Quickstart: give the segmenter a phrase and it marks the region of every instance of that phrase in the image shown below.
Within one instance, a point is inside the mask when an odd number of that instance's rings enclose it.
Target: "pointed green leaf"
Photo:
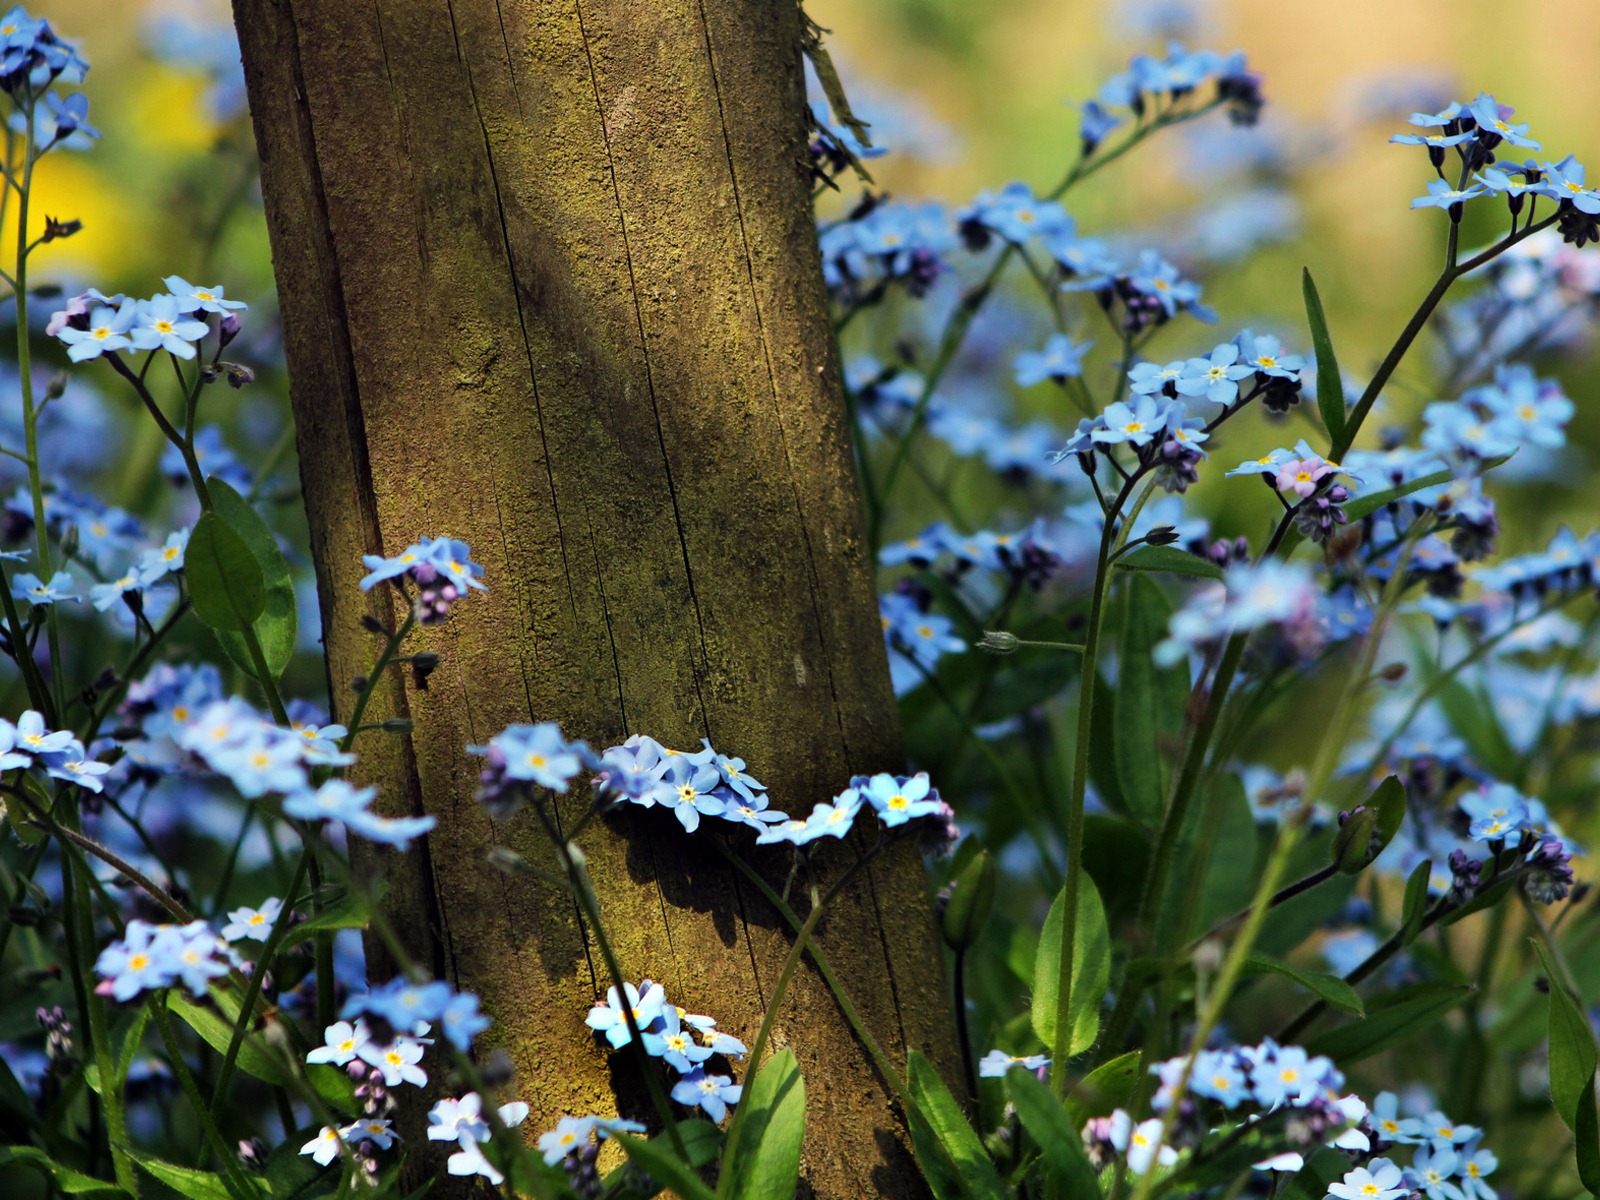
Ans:
[[[1366,1002],[1367,1016],[1308,1041],[1305,1046],[1309,1053],[1326,1055],[1343,1065],[1368,1057],[1423,1031],[1475,991],[1472,986],[1447,983],[1425,983],[1399,989]]]
[[[1245,975],[1276,974],[1289,979],[1341,1011],[1357,1016],[1363,1015],[1364,1009],[1359,996],[1351,986],[1338,976],[1319,971],[1305,970],[1263,954],[1255,954],[1245,961]]]
[[[1128,1106],[1141,1077],[1141,1052],[1130,1051],[1100,1065],[1081,1080],[1067,1098],[1066,1105],[1075,1126],[1080,1128],[1091,1117],[1108,1115],[1117,1108]]]
[[[1413,871],[1407,882],[1402,908],[1400,933],[1402,945],[1410,945],[1421,932],[1430,902],[1428,886],[1432,871],[1432,860],[1423,860]]]
[[[1172,546],[1143,545],[1116,559],[1116,565],[1124,570],[1147,572],[1166,572],[1213,580],[1222,580],[1223,571],[1209,560]]]
[[[1580,1180],[1592,1195],[1600,1196],[1600,1113],[1597,1109],[1596,1092],[1596,1078],[1591,1076],[1579,1097],[1574,1131],[1575,1139],[1575,1154]]]
[[[1342,381],[1322,304],[1309,269],[1303,269],[1303,295],[1316,361],[1318,407],[1331,441],[1335,446],[1342,442],[1345,430],[1346,410]]]
[[[1584,1096],[1588,1094],[1592,1100],[1595,1073],[1598,1065],[1595,1038],[1581,1003],[1562,982],[1543,944],[1535,940],[1534,945],[1549,985],[1549,1066],[1551,1099],[1561,1119],[1576,1134]]]
[[[208,477],[207,484],[216,511],[249,548],[261,571],[265,590],[263,611],[252,623],[270,671],[275,679],[281,675],[294,654],[297,631],[297,603],[291,570],[271,529],[250,503],[225,481],[216,477]],[[218,629],[219,639],[229,656],[251,676],[255,675],[255,666],[243,638],[238,632]]]
[[[740,1103],[744,1110],[738,1145],[728,1147],[722,1169],[733,1181],[729,1195],[736,1200],[793,1200],[798,1182],[805,1118],[805,1087],[793,1052],[785,1049],[763,1064],[744,1091]]]
[[[1013,1069],[1007,1073],[1005,1084],[1008,1095],[1024,1128],[1037,1144],[1048,1166],[1054,1187],[1059,1195],[1088,1198],[1100,1195],[1097,1175],[1087,1157],[1079,1129],[1066,1108],[1043,1082],[1025,1069]]]
[[[185,552],[184,571],[196,615],[209,626],[220,631],[237,631],[250,626],[265,610],[265,584],[261,569],[248,544],[213,511],[202,515],[192,531]]]
[[[1005,1193],[1001,1180],[979,1137],[929,1060],[914,1048],[910,1053],[908,1067],[909,1090],[916,1106],[912,1125],[923,1124],[925,1137],[930,1134],[937,1146],[936,1152],[938,1159],[949,1159],[943,1164],[946,1177],[953,1171],[953,1179],[946,1178],[945,1185],[954,1182],[960,1195],[970,1200],[1001,1200]],[[927,1165],[926,1152],[919,1148],[919,1158]]]
[[[234,1196],[217,1173],[181,1166],[129,1150],[129,1157],[146,1172],[189,1200],[234,1200]]]
[[[1152,827],[1160,822],[1165,798],[1165,773],[1160,741],[1182,729],[1184,708],[1188,698],[1187,667],[1159,668],[1154,661],[1154,647],[1166,637],[1172,614],[1172,603],[1149,576],[1134,575],[1124,591],[1114,699],[1108,730],[1103,712],[1098,714],[1101,735],[1112,742],[1119,789],[1132,815]]]
[[[1069,1020],[1071,1024],[1070,1054],[1077,1054],[1092,1046],[1099,1030],[1100,1007],[1110,982],[1110,939],[1099,894],[1086,872],[1080,878],[1073,954]],[[1035,964],[1031,1017],[1034,1030],[1046,1047],[1054,1048],[1060,1019],[1060,971],[1064,938],[1064,913],[1066,894],[1065,887],[1050,908],[1041,937]]]
[[[56,1163],[37,1147],[24,1145],[0,1146],[0,1168],[13,1163],[27,1166],[49,1178],[62,1192],[73,1195],[115,1194],[126,1195],[123,1189],[115,1183],[96,1179]]]

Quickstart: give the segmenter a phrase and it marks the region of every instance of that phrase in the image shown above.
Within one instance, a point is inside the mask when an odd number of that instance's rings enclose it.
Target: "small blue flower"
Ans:
[[[1015,380],[1019,386],[1029,387],[1050,379],[1061,381],[1082,374],[1082,357],[1093,346],[1092,342],[1075,344],[1063,334],[1055,334],[1050,337],[1042,350],[1021,352],[1015,360]]]
[[[652,790],[658,804],[669,807],[687,832],[698,830],[701,816],[721,816],[728,805],[724,794],[720,794],[721,777],[716,767],[708,763],[696,764],[689,756],[677,755],[668,759],[666,770],[657,781]]]
[[[629,1043],[631,1038],[623,1005],[623,999],[613,985],[608,989],[606,1001],[594,1005],[584,1022],[588,1027],[605,1036],[611,1047],[619,1049]],[[666,998],[659,985],[645,979],[643,993],[631,983],[624,983],[624,994],[635,1023],[641,1033],[652,1026],[662,1014]]]
[[[55,573],[47,584],[31,573],[18,573],[12,577],[11,592],[14,599],[24,600],[36,606],[42,606],[57,602],[70,601],[81,601],[82,597],[75,592],[76,582],[68,571],[63,570]]]
[[[1464,1200],[1462,1192],[1451,1180],[1458,1167],[1459,1155],[1449,1143],[1436,1142],[1416,1150],[1408,1175],[1411,1184],[1422,1191],[1429,1200]]]
[[[895,827],[915,818],[939,813],[943,806],[937,791],[932,790],[927,772],[920,772],[912,777],[898,777],[883,773],[872,776],[863,787],[856,789],[860,799],[865,800],[878,814],[884,826]]]
[[[143,589],[136,574],[131,572],[116,579],[103,584],[92,585],[89,590],[89,598],[96,611],[106,612],[120,601],[124,595],[130,592],[137,593]]]
[[[440,1028],[446,1039],[458,1050],[465,1053],[470,1049],[473,1039],[491,1025],[491,1021],[480,1012],[480,999],[472,992],[461,992],[453,995],[440,1011],[438,1017]]]
[[[1570,155],[1557,163],[1543,163],[1544,173],[1540,181],[1533,189],[1538,193],[1559,201],[1569,201],[1576,208],[1585,213],[1592,215],[1600,214],[1600,194],[1586,187],[1586,167]]]
[[[83,362],[110,352],[131,348],[134,344],[130,334],[139,315],[137,303],[125,300],[118,308],[100,304],[89,311],[87,329],[78,329],[68,326],[60,329],[55,336],[69,347],[68,356],[72,362]]]
[[[1113,445],[1125,442],[1140,446],[1148,444],[1162,427],[1156,402],[1151,396],[1136,396],[1131,404],[1121,401],[1113,402],[1103,413],[1104,428],[1093,431],[1091,441],[1100,444]]]
[[[1153,395],[1165,391],[1168,384],[1172,384],[1175,390],[1177,380],[1183,375],[1187,364],[1185,360],[1179,360],[1160,367],[1153,363],[1140,363],[1133,366],[1128,374],[1131,392],[1137,395]]]
[[[1471,199],[1487,194],[1487,190],[1479,183],[1470,183],[1463,189],[1452,188],[1445,180],[1435,179],[1428,183],[1428,195],[1414,199],[1411,203],[1411,209],[1430,207],[1451,209]]]
[[[999,1049],[995,1049],[988,1052],[977,1064],[979,1078],[1002,1078],[1014,1068],[1019,1068],[1030,1071],[1037,1071],[1047,1068],[1052,1061],[1048,1056],[1041,1054],[1022,1056],[1011,1055]]]
[[[209,330],[206,324],[182,313],[176,297],[164,294],[138,302],[135,324],[129,336],[135,349],[143,350],[163,349],[178,358],[191,359],[198,354],[193,343],[205,337]]]
[[[555,722],[543,722],[536,725],[519,724],[511,726],[491,740],[490,745],[499,749],[504,757],[505,776],[513,779],[530,781],[554,791],[565,792],[571,779],[583,768],[582,744],[568,744]],[[486,747],[468,748],[472,753],[485,753]]]
[[[247,309],[245,302],[225,299],[222,286],[200,287],[193,286],[181,276],[174,275],[165,278],[163,282],[177,302],[180,311],[184,313],[204,312],[222,314]]]
[[[720,1122],[726,1117],[728,1106],[738,1102],[742,1094],[742,1087],[732,1083],[731,1077],[723,1075],[708,1075],[698,1068],[682,1078],[672,1089],[671,1096],[673,1100],[688,1107],[702,1108],[713,1121]]]
[[[1497,1200],[1495,1189],[1485,1182],[1485,1178],[1498,1168],[1498,1157],[1491,1151],[1485,1148],[1475,1151],[1459,1165],[1459,1176],[1462,1190],[1470,1200]]]
[[[1486,93],[1481,94],[1467,106],[1465,112],[1475,120],[1481,133],[1496,137],[1508,144],[1516,147],[1537,150],[1541,148],[1539,143],[1526,137],[1528,124],[1511,124],[1508,119],[1516,110],[1499,104],[1494,97]]]
[[[858,789],[851,787],[831,801],[816,804],[806,822],[811,838],[827,836],[843,839],[849,831],[854,819],[862,804],[862,799]]]
[[[1250,377],[1255,371],[1252,367],[1238,363],[1240,348],[1230,341],[1216,346],[1208,358],[1194,358],[1187,360],[1175,386],[1180,395],[1203,397],[1210,402],[1227,406],[1239,398],[1239,380]]]
[[[1292,380],[1297,380],[1305,364],[1302,356],[1282,354],[1278,338],[1268,335],[1256,336],[1246,329],[1235,339],[1243,357],[1242,362],[1262,375]]]
[[[643,1043],[648,1055],[661,1058],[681,1074],[693,1072],[699,1065],[712,1056],[714,1050],[696,1042],[689,1029],[681,1023],[678,1008],[667,1004],[661,1011],[661,1020],[653,1030],[642,1034]]]

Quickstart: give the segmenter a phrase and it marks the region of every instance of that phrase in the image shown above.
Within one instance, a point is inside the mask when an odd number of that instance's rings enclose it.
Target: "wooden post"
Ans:
[[[690,749],[708,735],[720,751],[744,757],[779,807],[802,816],[860,772],[899,767],[901,755],[808,196],[798,8],[780,0],[235,0],[280,295],[334,703],[348,713],[349,680],[369,669],[376,641],[358,625],[367,610],[390,618],[388,596],[358,592],[361,553],[392,553],[423,534],[468,540],[491,588],[417,640],[443,657],[426,690],[383,680],[371,711],[415,718],[412,737],[364,736],[360,777],[382,786],[385,812],[436,814],[439,827],[410,855],[370,849],[358,865],[388,879],[390,916],[422,962],[483,997],[538,1132],[563,1115],[611,1111],[611,1071],[582,1020],[607,981],[568,896],[485,865],[492,843],[549,860],[526,816],[496,829],[473,800],[477,761],[464,753],[514,721],[551,720],[599,748],[639,731]],[[724,836],[748,854],[753,840],[731,826],[688,835],[663,811],[596,822],[581,839],[626,972],[662,981],[670,997],[750,1041],[791,940],[789,929],[699,838]],[[821,941],[869,1026],[898,1063],[913,1046],[957,1077],[946,991],[923,872],[910,846],[872,865],[824,924]],[[773,1041],[798,1053],[810,1098],[805,1174],[816,1196],[921,1195],[897,1109],[820,978],[807,968],[785,1003]],[[778,882],[786,860],[772,853],[756,860]]]

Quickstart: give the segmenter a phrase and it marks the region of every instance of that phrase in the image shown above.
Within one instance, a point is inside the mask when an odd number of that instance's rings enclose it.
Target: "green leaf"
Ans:
[[[1080,876],[1072,966],[1070,1011],[1065,1017],[1072,1024],[1068,1053],[1073,1056],[1092,1046],[1098,1033],[1100,1008],[1110,982],[1110,939],[1099,894],[1086,872]],[[1060,1017],[1060,972],[1064,935],[1064,914],[1066,894],[1065,887],[1051,906],[1042,932],[1035,964],[1031,1017],[1034,1030],[1048,1049],[1054,1049]]]
[[[1244,971],[1246,975],[1277,974],[1289,979],[1341,1011],[1356,1016],[1364,1015],[1364,1008],[1359,996],[1351,986],[1338,976],[1319,971],[1305,970],[1266,955],[1255,954],[1246,960]]]
[[[1119,789],[1132,815],[1152,827],[1161,821],[1166,788],[1160,738],[1182,728],[1188,693],[1187,670],[1157,668],[1152,651],[1166,637],[1173,605],[1155,582],[1146,576],[1132,576],[1123,598],[1117,672],[1112,709],[1097,712],[1103,737],[1108,715]]]
[[[1390,775],[1384,779],[1365,802],[1355,810],[1339,830],[1334,843],[1334,857],[1341,871],[1348,874],[1359,873],[1379,855],[1402,826],[1406,813],[1406,795],[1404,786],[1396,776]]]
[[[234,1200],[233,1194],[216,1173],[180,1166],[129,1150],[129,1157],[150,1175],[190,1200]]]
[[[1108,1115],[1118,1107],[1127,1107],[1141,1078],[1141,1052],[1130,1051],[1097,1067],[1079,1082],[1067,1098],[1066,1105],[1075,1126],[1079,1128],[1091,1117]]]
[[[184,571],[196,615],[211,628],[221,631],[237,631],[251,626],[265,609],[265,585],[262,570],[247,543],[215,512],[203,513],[192,532],[185,551]]]
[[[364,929],[370,921],[373,903],[379,896],[370,897],[356,892],[348,892],[324,907],[321,912],[293,926],[285,935],[279,945],[279,954],[312,937],[319,932],[332,932],[345,929]]]
[[[1600,1195],[1600,1113],[1597,1109],[1596,1092],[1596,1080],[1592,1075],[1579,1098],[1574,1131],[1576,1161],[1581,1182],[1594,1195]]]
[[[954,1177],[944,1181],[946,1187],[954,1181],[960,1195],[972,1200],[1001,1200],[1005,1193],[1001,1180],[982,1143],[936,1070],[925,1056],[915,1049],[909,1053],[908,1084],[917,1109],[913,1117],[913,1130],[919,1123],[925,1127],[924,1135],[931,1135],[947,1176],[953,1169]],[[919,1148],[919,1157],[927,1168],[926,1155]]]
[[[1341,443],[1344,437],[1346,412],[1343,385],[1320,296],[1308,268],[1303,270],[1303,295],[1317,366],[1317,398],[1319,410],[1331,441],[1335,445]]]
[[[238,1013],[238,999],[230,996],[232,1014],[227,1016],[217,1006],[195,1004],[176,988],[167,992],[169,1010],[188,1025],[220,1054],[225,1054],[232,1038],[234,1023],[230,1016]],[[239,1069],[264,1082],[278,1087],[291,1087],[293,1081],[287,1065],[281,1057],[271,1053],[247,1036],[240,1045],[236,1060]],[[213,992],[218,998],[224,994]]]
[[[798,1182],[805,1118],[805,1087],[793,1052],[786,1048],[762,1065],[740,1100],[744,1112],[738,1145],[728,1147],[722,1170],[731,1173],[733,1185],[729,1195],[737,1200],[793,1200]]]
[[[1309,1053],[1326,1055],[1343,1065],[1371,1056],[1422,1031],[1472,994],[1474,986],[1448,983],[1424,983],[1400,989],[1368,1001],[1366,1017],[1310,1040],[1305,1047]]]
[[[252,623],[273,679],[279,678],[294,654],[297,629],[297,606],[292,573],[273,532],[248,501],[223,479],[213,476],[207,478],[207,486],[217,513],[248,547],[261,571],[265,589],[263,610]],[[253,677],[256,669],[242,636],[238,632],[218,629],[219,640],[232,659]]]
[[[1430,902],[1428,886],[1432,870],[1432,860],[1425,860],[1417,865],[1408,879],[1404,895],[1401,914],[1400,934],[1402,946],[1410,945],[1421,932]]]
[[[1100,1195],[1097,1174],[1087,1159],[1079,1129],[1060,1100],[1055,1097],[1050,1088],[1026,1070],[1014,1069],[1007,1073],[1005,1084],[1008,1095],[1023,1126],[1038,1146],[1048,1166],[1057,1194],[1078,1198],[1094,1197]]]
[[[1116,560],[1116,565],[1124,570],[1148,572],[1166,572],[1213,580],[1222,580],[1223,571],[1209,560],[1172,546],[1145,545],[1128,552]]]
[[[0,1167],[15,1163],[30,1167],[52,1180],[55,1186],[64,1193],[75,1195],[110,1194],[126,1195],[122,1188],[114,1183],[97,1179],[58,1164],[37,1147],[22,1145],[0,1146]]]
[[[676,1192],[681,1200],[715,1200],[715,1193],[676,1155],[668,1139],[663,1135],[647,1140],[624,1134],[614,1134],[612,1139],[619,1143],[629,1158],[647,1171],[655,1179]]]
[[[1553,1103],[1562,1120],[1576,1135],[1584,1096],[1593,1097],[1594,1077],[1599,1062],[1594,1036],[1581,1003],[1562,982],[1543,944],[1535,939],[1534,945],[1549,985],[1549,1012],[1548,1025],[1550,1090]]]

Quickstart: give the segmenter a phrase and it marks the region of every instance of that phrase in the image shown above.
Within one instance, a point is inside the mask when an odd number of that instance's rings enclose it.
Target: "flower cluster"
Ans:
[[[431,1141],[454,1143],[458,1148],[447,1160],[446,1173],[464,1177],[481,1176],[497,1187],[504,1182],[504,1175],[485,1156],[483,1146],[492,1140],[493,1129],[483,1114],[483,1101],[478,1093],[470,1092],[458,1098],[444,1098],[435,1103],[428,1113],[427,1137]],[[497,1107],[496,1114],[500,1126],[514,1129],[526,1119],[529,1109],[527,1104],[517,1101]]]
[[[905,564],[921,569],[936,569],[953,583],[969,577],[974,571],[999,574],[1038,590],[1061,565],[1061,557],[1045,538],[1042,520],[1020,531],[1000,533],[984,529],[963,537],[942,521],[930,525],[913,538],[885,546],[879,553],[880,565],[887,567]],[[886,619],[886,634],[908,652],[929,644],[928,636],[896,627],[902,622],[921,618],[921,604],[914,602],[912,606],[918,610],[915,618],[899,600],[887,596],[880,598],[880,612]],[[912,598],[909,592],[893,594]],[[938,654],[925,664],[931,666]]]
[[[167,701],[166,711],[155,709],[143,732],[164,734],[180,750],[191,753],[232,784],[242,796],[255,801],[269,794],[282,795],[284,815],[308,821],[335,819],[360,836],[401,848],[434,826],[436,819],[432,816],[389,818],[372,811],[370,805],[377,795],[376,787],[358,788],[338,777],[315,783],[312,772],[352,764],[355,757],[341,750],[334,739],[343,739],[347,732],[342,726],[307,726],[299,729],[280,727],[239,698],[214,699],[192,710],[183,698],[190,689],[206,694],[208,677],[192,674],[172,688],[138,699],[142,706]]]
[[[95,288],[69,299],[65,308],[52,314],[45,331],[65,344],[72,362],[82,362],[123,350],[142,351],[163,350],[183,360],[197,357],[196,344],[211,332],[208,315],[219,314],[219,351],[235,338],[243,327],[237,313],[247,307],[243,302],[225,299],[222,287],[195,287],[176,274],[163,280],[169,291],[146,299],[132,299],[123,295],[107,296]]]
[[[956,244],[955,230],[948,212],[937,201],[914,205],[868,196],[843,219],[822,229],[820,239],[826,283],[836,299],[849,304],[873,303],[883,298],[890,286],[898,283],[913,297],[924,297],[946,268],[945,259]]]
[[[1418,1116],[1400,1116],[1400,1104],[1394,1093],[1384,1092],[1377,1096],[1360,1129],[1369,1136],[1370,1146],[1357,1149],[1359,1164],[1330,1186],[1328,1194],[1338,1200],[1396,1200],[1419,1193],[1431,1200],[1496,1200],[1496,1191],[1486,1180],[1499,1167],[1497,1155],[1481,1145],[1482,1132],[1478,1128],[1456,1123],[1439,1110],[1429,1110]],[[1412,1147],[1411,1163],[1403,1167],[1387,1157],[1400,1147]]]
[[[1226,56],[1210,51],[1191,52],[1174,43],[1163,58],[1140,54],[1132,59],[1127,70],[1106,81],[1095,99],[1082,105],[1080,135],[1083,155],[1092,155],[1107,135],[1130,117],[1139,122],[1161,118],[1190,101],[1202,87],[1214,82],[1216,101],[1227,104],[1231,119],[1238,124],[1254,124],[1263,105],[1259,78],[1249,71],[1242,51]]]
[[[1222,584],[1198,589],[1172,617],[1167,638],[1155,647],[1156,662],[1166,665],[1177,663],[1190,654],[1237,634],[1270,625],[1282,626],[1290,641],[1308,655],[1328,637],[1321,615],[1320,589],[1310,568],[1304,564],[1268,559],[1256,564],[1241,562],[1228,567]]]
[[[693,1014],[667,1001],[661,986],[647,979],[638,987],[625,982],[622,994],[614,986],[609,989],[605,1001],[594,1004],[584,1023],[616,1050],[629,1045],[637,1028],[646,1054],[661,1060],[679,1076],[670,1093],[673,1100],[689,1108],[703,1110],[713,1121],[722,1122],[729,1106],[739,1102],[743,1086],[734,1084],[731,1076],[708,1070],[707,1065],[714,1057],[741,1059],[749,1052],[742,1041],[717,1029],[714,1018]]]
[[[136,919],[128,921],[122,937],[106,946],[96,960],[95,970],[103,981],[97,990],[119,1001],[128,1001],[143,991],[157,991],[180,983],[196,996],[204,996],[211,981],[225,975],[239,963],[227,943],[203,920],[181,925],[155,925]]]
[[[1507,457],[1526,445],[1555,449],[1565,444],[1565,430],[1574,413],[1574,405],[1555,380],[1537,378],[1530,367],[1520,364],[1496,366],[1493,383],[1470,389],[1456,401],[1429,404],[1422,413],[1426,428],[1422,438],[1423,448],[1469,469],[1476,469],[1487,460]]]
[[[419,589],[412,603],[416,619],[424,624],[440,623],[447,617],[451,607],[469,588],[486,591],[486,585],[482,582],[483,568],[471,560],[468,544],[455,539],[425,537],[391,557],[364,554],[363,563],[369,573],[359,582],[364,592],[383,581],[392,581],[405,592],[402,581],[410,580]]]
[[[0,87],[21,110],[31,109],[45,90],[57,83],[82,83],[89,66],[73,45],[60,39],[47,21],[30,16],[22,6],[15,6],[0,18]],[[64,103],[52,94],[44,98],[53,113],[58,106],[71,112],[87,111],[87,100],[80,95],[71,96]]]
[[[48,776],[97,792],[103,790],[103,777],[111,771],[111,765],[93,759],[79,740],[68,730],[51,731],[46,727],[42,713],[30,710],[23,713],[15,724],[0,718],[0,772],[16,769],[41,770]]]

